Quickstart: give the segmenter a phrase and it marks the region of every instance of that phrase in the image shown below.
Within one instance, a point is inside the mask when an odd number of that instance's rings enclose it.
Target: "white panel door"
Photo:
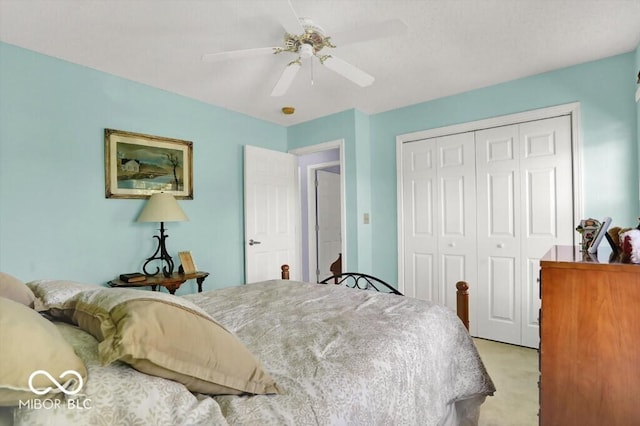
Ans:
[[[341,232],[341,212],[340,189],[340,174],[321,170],[316,170],[316,215],[317,267],[317,274],[314,274],[318,281],[333,275],[330,270],[330,266],[337,259],[340,254],[342,245]]]
[[[522,274],[520,278],[522,285],[522,333],[521,342],[522,346],[539,347],[539,327],[538,318],[540,305],[539,278],[539,260],[552,245],[571,245],[574,234],[573,211],[571,141],[571,120],[569,115],[550,119],[528,122],[520,125],[520,134],[521,152],[520,171],[522,186],[522,214],[523,238],[521,242]]]
[[[539,340],[538,314],[540,305],[539,294],[539,260],[550,247],[557,244],[572,244],[574,226],[571,139],[571,120],[569,115],[480,131],[476,132],[478,184],[478,286],[479,290],[478,321],[478,336],[504,342],[538,348]]]
[[[403,181],[404,270],[404,295],[445,304],[455,310],[456,304],[455,283],[461,280],[476,282],[475,187],[475,154],[473,133],[463,133],[439,138],[427,139],[405,144],[402,151]],[[473,307],[469,316],[474,317]]]
[[[297,168],[296,157],[290,154],[246,145],[244,152],[245,239],[245,278],[247,283],[280,278],[280,266],[287,263],[290,267],[290,278],[296,280],[301,278],[299,239],[297,234],[299,209],[297,183]]]
[[[429,139],[404,144],[402,151],[402,162],[403,174],[402,178],[403,206],[402,214],[404,249],[404,270],[403,291],[406,296],[427,300],[436,300],[438,295],[437,280],[437,244],[435,207],[438,197],[438,189],[436,172],[437,160],[436,139]]]
[[[437,138],[437,148],[438,158],[437,177],[439,198],[437,211],[438,223],[437,229],[438,249],[437,253],[438,265],[438,302],[456,310],[456,282],[463,280],[473,284],[477,281],[476,248],[476,194],[475,148],[473,131],[454,135]],[[478,293],[473,291],[470,295],[470,326],[472,334],[476,326],[475,316],[475,299]]]
[[[519,163],[520,150],[518,125],[514,125],[476,131],[477,204],[478,262],[478,336],[507,343],[520,344],[521,336],[521,319],[520,315],[521,297],[520,279],[521,275],[520,248],[521,197]]]
[[[471,126],[465,125],[408,135],[411,139],[399,141],[399,202],[399,237],[402,241],[399,251],[399,285],[406,295],[439,302],[454,307],[454,291],[451,283],[460,280],[468,281],[470,286],[470,330],[473,336],[537,348],[539,340],[539,259],[552,245],[572,245],[574,236],[574,223],[580,212],[573,186],[579,191],[581,178],[573,170],[579,167],[579,147],[572,131],[576,107],[517,114],[517,118],[489,120],[470,124],[481,130],[470,131]],[[474,159],[466,157],[467,146],[475,150]],[[415,140],[422,133],[423,139]]]

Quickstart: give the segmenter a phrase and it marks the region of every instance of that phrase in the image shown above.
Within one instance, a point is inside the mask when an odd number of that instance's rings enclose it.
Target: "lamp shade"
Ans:
[[[164,193],[154,193],[150,197],[137,219],[137,222],[164,222],[187,221],[189,220],[174,197],[170,194]]]

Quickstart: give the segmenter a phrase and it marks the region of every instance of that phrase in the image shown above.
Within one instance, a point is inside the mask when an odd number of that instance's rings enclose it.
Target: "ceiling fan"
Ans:
[[[375,81],[374,77],[364,71],[324,50],[336,48],[331,36],[326,35],[325,31],[310,19],[298,16],[293,7],[290,0],[286,0],[291,12],[280,18],[285,31],[283,45],[275,47],[265,47],[204,54],[201,59],[206,62],[214,62],[259,55],[289,53],[297,55],[285,68],[272,90],[271,96],[281,96],[285,94],[294,80],[304,61],[308,60],[313,61],[314,57],[324,66],[362,87],[370,86]],[[337,34],[335,38],[343,45],[350,44],[403,34],[407,28],[401,20],[389,20],[375,24],[354,29]]]

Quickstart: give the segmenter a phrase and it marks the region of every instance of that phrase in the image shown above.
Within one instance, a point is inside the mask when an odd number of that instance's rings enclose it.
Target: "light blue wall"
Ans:
[[[48,278],[104,283],[120,273],[139,270],[144,259],[154,253],[158,224],[133,222],[144,204],[143,200],[106,199],[104,195],[104,127],[194,141],[194,200],[179,201],[191,221],[179,223],[168,223],[168,248],[172,256],[180,250],[191,250],[198,268],[212,272],[204,284],[207,289],[244,283],[243,184],[243,145],[249,144],[286,152],[286,129],[263,121],[6,44],[0,43],[0,270],[24,280]],[[192,292],[196,286],[189,282],[179,291]]]
[[[374,270],[372,262],[372,252],[370,249],[373,243],[372,224],[376,218],[373,211],[372,200],[372,183],[375,173],[372,173],[371,164],[374,149],[371,140],[370,125],[369,116],[358,111],[354,111],[356,135],[355,139],[356,173],[356,189],[357,207],[355,220],[357,225],[357,241],[358,263],[352,267],[351,264],[347,265],[348,270],[366,273],[370,273]],[[364,216],[369,215],[369,223],[365,223]]]
[[[581,102],[585,215],[597,217],[612,216],[614,224],[635,225],[639,211],[638,142],[640,107],[634,102],[635,80],[640,64],[640,48],[626,54],[370,116],[354,109],[285,128],[66,62],[0,43],[0,269],[24,280],[43,278],[62,278],[102,283],[121,272],[136,271],[154,248],[156,225],[134,223],[144,201],[104,199],[103,128],[112,128],[194,141],[195,200],[180,201],[191,222],[168,223],[169,251],[191,250],[199,267],[213,273],[204,286],[209,289],[244,282],[242,171],[242,145],[250,144],[283,151],[344,138],[345,154],[348,269],[371,273],[395,283],[397,273],[396,171],[395,138],[401,134],[572,102]],[[363,213],[370,213],[371,225],[363,224]]]

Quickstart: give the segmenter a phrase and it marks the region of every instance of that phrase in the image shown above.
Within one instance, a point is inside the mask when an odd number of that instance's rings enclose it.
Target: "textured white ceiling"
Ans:
[[[0,0],[0,40],[15,45],[286,126],[352,108],[372,114],[584,62],[632,51],[640,42],[640,0],[290,0],[299,16],[309,17],[329,35],[389,19],[400,19],[408,26],[406,34],[336,48],[334,54],[373,75],[376,79],[372,86],[361,88],[317,63],[312,69],[306,63],[286,95],[274,98],[269,95],[286,64],[294,58],[291,54],[269,55],[208,64],[201,60],[202,54],[230,50],[280,45],[283,37],[282,17],[291,13],[287,0],[130,0]],[[281,113],[282,106],[294,106],[297,112],[289,117]]]

